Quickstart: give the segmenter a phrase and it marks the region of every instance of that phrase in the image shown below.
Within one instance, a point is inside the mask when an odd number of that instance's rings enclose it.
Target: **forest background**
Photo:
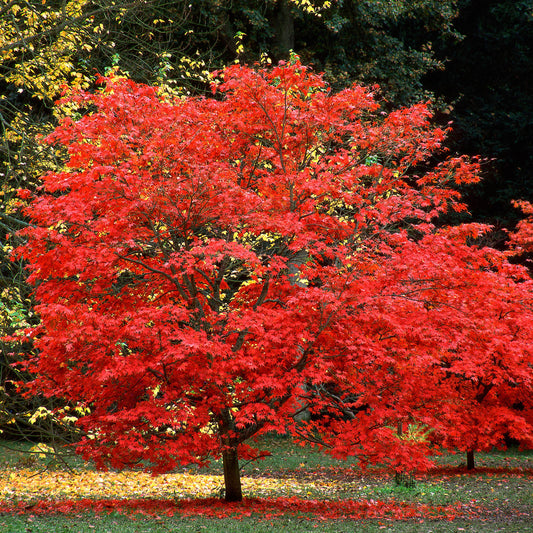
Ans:
[[[453,122],[453,132],[448,141],[449,152],[483,156],[483,183],[463,192],[473,220],[494,225],[494,231],[485,238],[492,247],[504,248],[507,229],[512,229],[521,215],[512,206],[511,199],[532,200],[533,104],[528,82],[532,77],[533,9],[532,1],[462,0],[371,1],[273,0],[198,1],[154,0],[1,0],[0,9],[0,117],[2,136],[0,147],[0,326],[5,336],[36,323],[30,289],[25,282],[24,265],[7,258],[17,242],[16,232],[27,224],[21,212],[25,202],[16,195],[19,188],[37,191],[40,174],[60,167],[63,155],[37,142],[39,137],[52,131],[59,117],[74,111],[52,105],[66,84],[90,90],[97,74],[122,73],[136,81],[161,86],[171,94],[195,95],[209,92],[209,73],[232,63],[276,62],[295,54],[325,77],[335,90],[357,82],[370,86],[378,83],[385,110],[431,99],[436,113],[435,120],[443,125]],[[48,415],[49,404],[37,397],[28,402],[15,393],[14,382],[25,377],[12,368],[12,343],[2,343],[0,366],[0,427],[4,437],[29,436],[38,440],[57,429]]]

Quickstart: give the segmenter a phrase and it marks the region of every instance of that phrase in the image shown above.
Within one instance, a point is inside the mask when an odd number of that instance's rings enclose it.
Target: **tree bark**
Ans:
[[[225,501],[232,502],[242,501],[242,492],[238,456],[236,448],[228,448],[223,453],[223,465],[225,489]]]
[[[469,450],[468,452],[467,450],[467,469],[469,470],[473,470],[475,467],[474,451],[473,450]]]
[[[274,47],[281,56],[288,56],[290,50],[294,49],[294,41],[295,37],[294,30],[294,18],[291,12],[290,6],[288,5],[287,0],[280,0],[278,3],[278,10],[276,18],[274,22],[275,39],[275,43]]]

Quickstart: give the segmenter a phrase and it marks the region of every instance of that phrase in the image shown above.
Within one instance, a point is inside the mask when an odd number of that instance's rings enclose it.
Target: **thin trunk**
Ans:
[[[408,473],[396,471],[395,476],[395,482],[397,486],[401,486],[409,488],[414,488],[415,484],[414,478],[412,473]],[[403,434],[403,425],[402,421],[397,421],[397,433],[400,438]]]
[[[293,417],[297,423],[307,422],[311,420],[311,415],[308,402],[305,398],[300,397],[297,401],[298,407]],[[303,396],[307,393],[308,389],[308,385],[304,382],[301,386]]]
[[[475,467],[474,451],[472,450],[468,450],[466,456],[467,454],[467,469],[469,470],[473,470]]]
[[[234,448],[229,448],[223,452],[223,465],[225,489],[225,500],[231,502],[242,501],[242,491],[239,466],[237,450]]]

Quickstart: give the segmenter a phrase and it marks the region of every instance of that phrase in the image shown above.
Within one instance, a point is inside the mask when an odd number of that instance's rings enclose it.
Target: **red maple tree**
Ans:
[[[39,354],[27,363],[36,376],[33,388],[76,403],[87,410],[77,421],[86,434],[78,444],[79,451],[102,467],[142,466],[160,472],[222,456],[227,500],[241,500],[239,459],[259,456],[249,438],[271,431],[288,432],[320,444],[338,456],[357,454],[362,461],[385,462],[400,472],[424,466],[429,449],[428,428],[445,444],[460,445],[464,438],[468,450],[500,439],[510,422],[513,436],[531,438],[531,283],[524,270],[509,265],[502,254],[475,245],[475,236],[485,228],[473,225],[437,229],[432,223],[444,212],[464,210],[454,184],[477,182],[478,165],[458,156],[431,169],[429,158],[440,150],[446,131],[431,126],[429,109],[424,104],[388,113],[380,110],[371,90],[355,86],[333,95],[321,77],[297,62],[262,71],[235,64],[219,73],[213,98],[190,97],[171,101],[158,96],[157,89],[118,78],[102,80],[102,89],[94,94],[74,92],[66,98],[86,111],[80,120],[65,119],[46,141],[68,149],[66,169],[43,176],[43,189],[27,210],[34,225],[23,232],[28,241],[17,253],[27,260],[42,322],[33,332]],[[470,438],[482,425],[496,440]],[[524,404],[512,422],[506,408],[519,401]],[[294,421],[302,410],[312,415],[309,421]]]

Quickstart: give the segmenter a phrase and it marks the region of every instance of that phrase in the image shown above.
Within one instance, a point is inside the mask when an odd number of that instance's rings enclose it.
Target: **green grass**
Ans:
[[[0,530],[12,533],[23,532],[103,532],[215,532],[254,532],[279,531],[302,532],[315,531],[340,533],[347,532],[378,532],[382,531],[436,533],[464,531],[471,532],[500,532],[511,533],[530,532],[533,521],[533,452],[520,452],[515,449],[476,454],[476,470],[472,472],[455,468],[465,462],[463,455],[445,454],[436,458],[442,469],[416,480],[414,488],[398,487],[390,475],[383,471],[375,470],[365,474],[358,470],[356,461],[347,463],[322,455],[318,450],[294,445],[290,439],[269,436],[260,443],[274,454],[270,457],[244,466],[242,475],[284,478],[294,478],[319,488],[322,484],[333,487],[327,497],[323,491],[311,489],[305,497],[314,498],[365,500],[390,500],[435,505],[451,505],[460,502],[465,505],[483,506],[485,514],[477,518],[448,521],[416,520],[407,521],[377,520],[346,521],[338,520],[317,520],[313,517],[287,515],[271,519],[253,515],[236,520],[231,518],[216,519],[203,517],[130,517],[116,513],[98,515],[90,511],[68,516],[31,516],[31,509],[24,515],[0,515]],[[28,451],[33,443],[0,442],[0,470],[9,471],[30,465],[37,470],[65,468],[63,462],[52,456],[28,458]],[[80,468],[83,464],[79,458],[66,457],[70,468]],[[221,474],[221,465],[215,462],[207,469],[210,474]]]
[[[299,518],[281,518],[270,520],[262,520],[247,518],[241,520],[194,518],[133,519],[119,515],[108,515],[104,516],[87,515],[76,517],[0,517],[0,530],[12,533],[124,533],[157,533],[162,532],[251,533],[277,532],[304,533],[312,532],[339,533],[355,532],[360,533],[380,532],[415,533],[449,533],[458,531],[492,533],[496,532],[509,533],[529,533],[531,529],[531,522],[527,520],[497,523],[493,522],[456,520],[451,522],[419,521],[412,522],[360,521],[310,521]]]

